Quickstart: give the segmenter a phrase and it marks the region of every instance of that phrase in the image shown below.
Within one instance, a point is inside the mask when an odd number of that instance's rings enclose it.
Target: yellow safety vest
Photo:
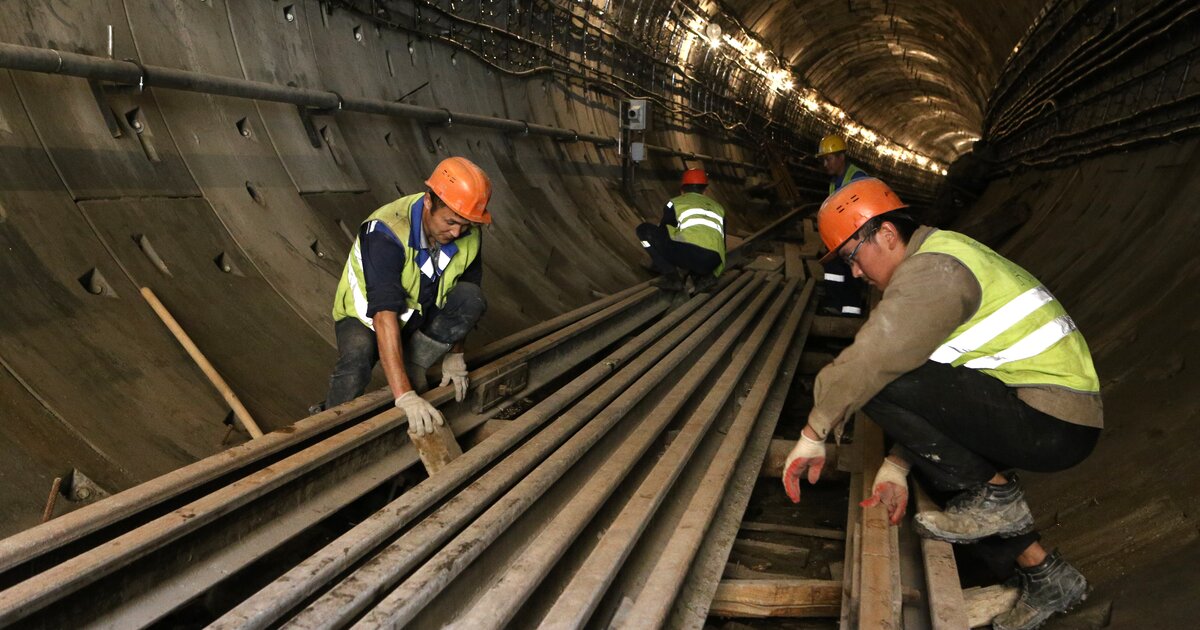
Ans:
[[[1059,301],[1031,274],[984,245],[960,233],[939,230],[931,233],[915,254],[938,253],[949,255],[962,262],[975,277],[982,289],[981,303],[975,314],[956,329],[930,357],[933,361],[980,370],[1011,386],[1056,386],[1087,393],[1099,393],[1099,382],[1086,341]]]
[[[668,232],[673,240],[687,242],[717,253],[722,261],[712,274],[719,277],[723,271],[726,260],[725,235],[724,229],[725,211],[721,205],[707,196],[697,193],[685,193],[670,200],[666,203],[675,213],[677,226],[667,226]]]
[[[422,308],[419,302],[421,274],[433,279],[440,268],[435,304],[439,307],[443,306],[447,295],[454,287],[458,279],[479,254],[481,238],[479,230],[475,228],[452,243],[457,250],[448,255],[445,246],[439,251],[439,260],[426,260],[423,266],[417,263],[418,248],[410,245],[412,213],[421,211],[417,206],[425,194],[418,193],[400,198],[376,210],[360,225],[367,226],[368,232],[377,228],[378,223],[385,224],[405,249],[405,263],[401,271],[401,282],[407,294],[407,310],[398,314],[402,327],[416,313],[422,313]],[[353,316],[373,331],[373,322],[367,315],[366,281],[362,266],[361,247],[361,235],[355,240],[338,286],[333,307],[333,319],[337,321]]]

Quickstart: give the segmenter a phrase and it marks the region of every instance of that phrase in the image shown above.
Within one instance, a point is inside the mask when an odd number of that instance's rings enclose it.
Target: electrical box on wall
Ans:
[[[624,123],[627,128],[631,130],[643,131],[647,129],[649,114],[649,104],[647,100],[643,99],[629,99],[626,103],[624,119]]]
[[[634,142],[630,144],[630,159],[635,162],[642,162],[645,158],[645,144],[641,142]]]

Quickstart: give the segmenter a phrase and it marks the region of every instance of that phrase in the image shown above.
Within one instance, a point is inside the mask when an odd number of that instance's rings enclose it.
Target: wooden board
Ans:
[[[957,630],[968,626],[968,618],[967,607],[961,587],[952,545],[943,541],[921,538],[921,547],[925,571],[926,585],[932,630]],[[912,483],[918,512],[933,511],[938,509],[918,483]]]
[[[724,580],[719,584],[710,611],[711,615],[728,617],[835,617],[839,614],[842,590],[841,581],[798,579],[772,579],[768,580]]]

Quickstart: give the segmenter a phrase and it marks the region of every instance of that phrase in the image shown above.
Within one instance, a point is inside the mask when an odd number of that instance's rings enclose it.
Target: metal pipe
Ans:
[[[652,343],[659,339],[707,301],[705,295],[692,300],[673,311],[653,326],[599,362],[583,374],[510,423],[498,433],[453,461],[437,475],[427,479],[244,601],[212,624],[211,628],[263,628],[274,622],[374,549],[469,478],[538,428],[573,401],[613,372],[614,366],[623,365]],[[642,362],[647,366],[655,353],[652,349]],[[623,373],[613,379],[614,385],[622,384]],[[643,287],[638,293],[656,290]],[[617,388],[613,386],[611,396],[615,397]]]
[[[393,607],[396,616],[404,617],[418,612],[485,549],[610,429],[704,342],[737,310],[760,282],[757,277],[726,289],[723,296],[736,292],[719,310],[708,308],[688,320],[689,324],[703,322],[699,327],[682,335],[671,334],[671,350],[598,414],[591,418],[570,418],[565,428],[578,432],[559,431],[559,422],[551,428],[562,435],[540,435],[530,441],[559,443],[568,435],[567,441],[478,518],[383,600],[384,612]],[[370,592],[362,604],[368,604],[376,596],[384,594],[436,546],[454,533],[442,523],[456,511],[477,510],[488,503],[495,492],[479,483],[469,486],[429,519],[420,524],[327,595],[326,605],[337,605],[336,597],[359,597],[365,590]],[[505,469],[524,468],[519,459],[511,457],[506,459],[484,477],[509,473]],[[352,619],[340,615],[336,618],[316,618],[320,626]],[[380,587],[379,575],[386,577],[386,583]],[[460,526],[461,522],[455,519],[450,527]]]
[[[728,433],[714,461],[689,504],[671,539],[663,548],[658,560],[647,581],[625,618],[627,627],[635,621],[639,627],[659,627],[664,624],[683,582],[720,503],[724,491],[774,383],[774,379],[760,379],[755,384]],[[781,339],[792,339],[805,313],[815,283],[810,278],[798,305],[793,310],[783,328]],[[773,347],[764,369],[778,370],[793,343],[777,343]]]
[[[726,362],[716,382],[689,417],[614,521],[609,525],[583,565],[579,567],[555,607],[569,610],[586,620],[665,499],[743,377],[796,288],[799,280],[790,280],[779,294],[744,342]],[[676,386],[650,417],[625,442],[636,447],[624,457],[610,457],[552,520],[518,558],[509,562],[504,574],[453,625],[459,628],[503,627],[509,622],[628,474],[694,391],[689,385],[700,382],[714,366],[702,366],[706,369],[694,369]],[[723,354],[709,356],[718,364],[726,358]]]
[[[307,88],[293,87],[164,67],[0,42],[0,68],[63,75],[135,86],[161,88],[282,103],[329,111],[348,111],[405,118],[433,125],[460,125],[491,129],[513,134],[542,136],[562,141],[585,141],[601,146],[615,146],[618,140],[614,137],[579,132],[575,130],[528,122],[383,100],[341,96],[334,92]],[[694,157],[699,160],[743,166],[758,169],[765,168],[754,164],[649,145],[647,149],[655,152]]]

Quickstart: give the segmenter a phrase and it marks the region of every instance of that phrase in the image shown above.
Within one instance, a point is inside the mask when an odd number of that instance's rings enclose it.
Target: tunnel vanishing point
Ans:
[[[822,136],[841,135],[855,164],[890,184],[923,223],[966,233],[1031,271],[1066,305],[1095,358],[1107,421],[1095,452],[1071,470],[1022,478],[1044,542],[1068,555],[1092,584],[1088,603],[1050,628],[1194,628],[1200,611],[1200,332],[1197,243],[1200,238],[1200,4],[1192,0],[799,0],[777,3],[745,0],[42,0],[0,3],[0,277],[7,297],[0,318],[0,576],[0,624],[16,627],[393,627],[543,627],[776,625],[749,617],[804,616],[830,627],[902,627],[874,620],[879,608],[909,628],[936,627],[946,591],[961,611],[983,606],[969,561],[944,549],[924,550],[904,527],[878,530],[857,504],[883,453],[868,432],[843,444],[825,508],[783,505],[777,474],[758,476],[796,440],[811,398],[812,374],[853,338],[856,320],[814,313],[823,288],[813,218],[830,182],[813,158]],[[361,222],[379,206],[423,190],[432,168],[447,156],[466,156],[491,176],[493,224],[482,228],[485,312],[465,348],[472,388],[465,402],[431,382],[450,431],[440,456],[410,442],[380,369],[366,395],[336,409],[320,410],[338,353],[330,307]],[[729,267],[715,291],[688,301],[652,286],[634,226],[656,221],[688,168],[706,170],[710,196],[724,205]],[[794,568],[782,548],[798,531],[812,542]],[[931,556],[952,567],[940,587]],[[748,578],[775,580],[767,597]]]

